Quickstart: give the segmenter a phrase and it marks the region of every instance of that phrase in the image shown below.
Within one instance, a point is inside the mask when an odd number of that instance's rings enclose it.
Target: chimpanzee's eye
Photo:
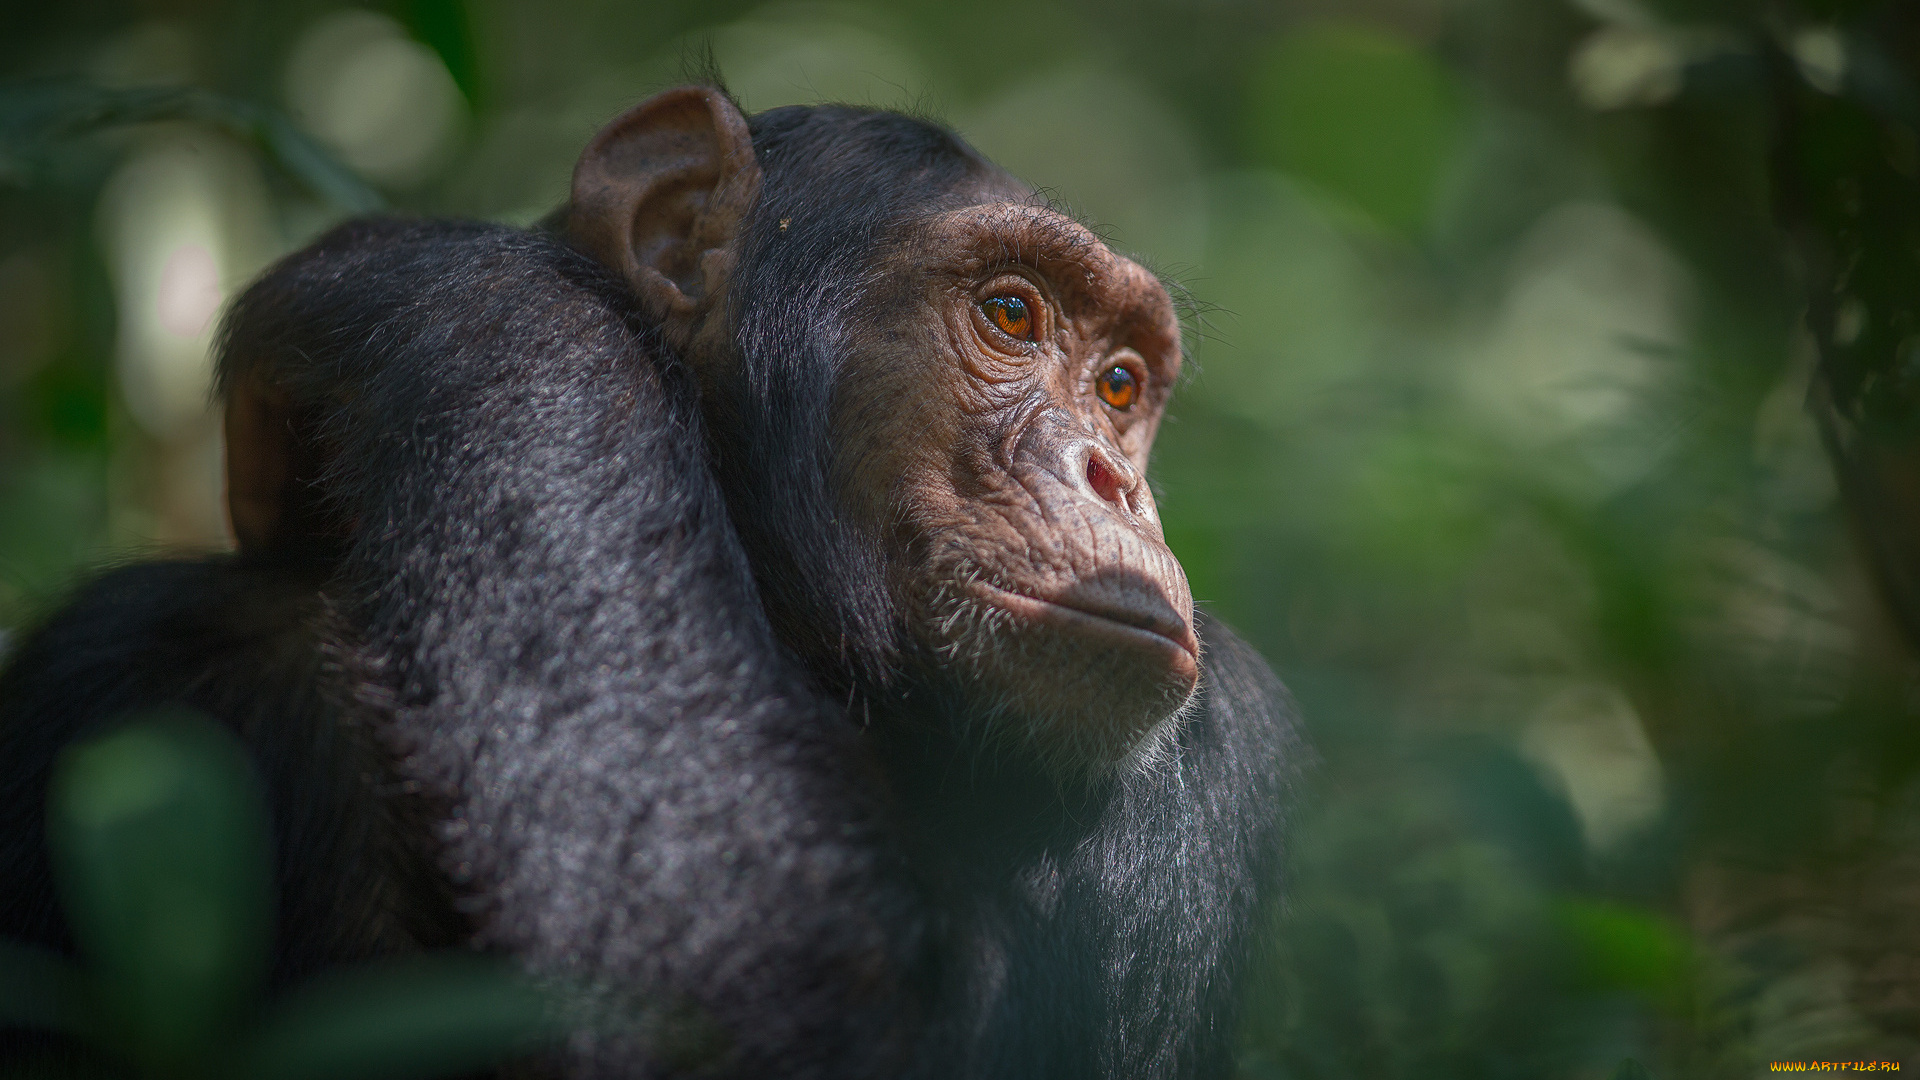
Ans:
[[[991,322],[1000,330],[1016,340],[1033,341],[1034,325],[1033,315],[1025,301],[1015,296],[996,296],[983,301],[981,306]]]
[[[1130,408],[1138,397],[1138,386],[1136,378],[1128,368],[1116,364],[1101,374],[1096,381],[1096,390],[1103,401],[1113,408],[1124,411]]]

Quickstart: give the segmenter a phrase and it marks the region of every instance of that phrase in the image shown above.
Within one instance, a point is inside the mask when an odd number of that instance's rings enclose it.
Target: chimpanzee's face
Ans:
[[[1072,220],[1025,197],[1004,198],[935,214],[894,245],[867,292],[880,319],[859,340],[834,415],[841,483],[853,513],[889,539],[891,585],[908,617],[925,674],[952,682],[997,738],[1012,738],[1049,759],[1095,770],[1150,756],[1197,685],[1199,651],[1187,578],[1165,543],[1146,473],[1151,443],[1180,368],[1180,328],[1171,300],[1159,280]]]

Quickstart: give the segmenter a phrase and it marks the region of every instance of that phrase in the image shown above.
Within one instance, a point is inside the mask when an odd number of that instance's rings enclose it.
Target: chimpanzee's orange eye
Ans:
[[[1138,397],[1138,383],[1132,372],[1124,366],[1116,365],[1101,373],[1096,382],[1096,390],[1103,401],[1113,408],[1124,411],[1130,408]]]
[[[982,307],[989,319],[998,329],[1017,340],[1032,342],[1034,329],[1033,315],[1025,301],[1016,296],[996,296],[983,301]]]

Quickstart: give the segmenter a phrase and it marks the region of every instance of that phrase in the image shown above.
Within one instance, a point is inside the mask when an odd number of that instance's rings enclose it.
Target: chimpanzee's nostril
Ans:
[[[1089,454],[1086,469],[1087,481],[1096,494],[1103,500],[1126,508],[1125,493],[1125,485],[1121,476],[1097,453]]]

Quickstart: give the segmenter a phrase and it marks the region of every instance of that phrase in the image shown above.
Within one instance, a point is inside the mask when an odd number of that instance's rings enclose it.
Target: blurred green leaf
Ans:
[[[50,852],[69,924],[91,967],[114,1036],[128,1056],[160,1075],[189,1070],[224,1038],[261,983],[270,951],[271,859],[263,806],[248,761],[229,735],[195,713],[165,712],[142,717],[117,731],[68,750],[57,764],[49,799],[48,822]]]
[[[209,124],[256,146],[293,178],[333,205],[350,213],[370,213],[386,206],[383,197],[300,131],[283,115],[264,106],[190,87],[111,88],[80,80],[60,79],[0,85],[0,184],[26,185],[67,142],[110,128],[162,121],[183,120]]]
[[[1692,950],[1683,933],[1657,914],[1620,904],[1584,898],[1563,898],[1554,905],[1555,921],[1568,933],[1575,946],[1582,971],[1599,987],[1631,991],[1657,1005],[1671,1007],[1679,1002],[1689,982],[1692,966]]]
[[[477,59],[471,18],[464,0],[406,0],[401,7],[401,17],[410,32],[438,55],[469,105],[478,105],[481,99],[480,68]]]
[[[390,1080],[459,1074],[489,1066],[559,1038],[566,1029],[546,996],[508,962],[492,958],[458,954],[429,956],[325,976],[283,998],[236,1058],[236,1074],[256,1080],[325,1080],[334,1076]]]

